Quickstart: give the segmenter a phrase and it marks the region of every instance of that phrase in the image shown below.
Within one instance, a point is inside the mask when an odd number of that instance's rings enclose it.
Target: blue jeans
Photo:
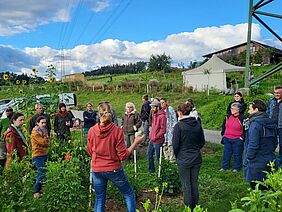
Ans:
[[[112,181],[118,188],[122,194],[125,200],[126,205],[129,212],[135,212],[136,210],[135,194],[126,176],[122,167],[117,170],[116,170],[109,172],[92,172],[93,181],[96,197],[94,209],[95,212],[104,212],[105,210],[106,193],[107,185],[108,180]]]
[[[36,181],[35,184],[34,189],[34,193],[39,192],[41,192],[40,191],[42,187],[42,183],[45,178],[46,172],[45,164],[48,158],[48,155],[43,155],[45,156],[39,156],[32,159],[32,161],[36,167],[37,171]]]
[[[156,152],[156,162],[157,166],[159,164],[160,154],[160,149],[163,145],[162,143],[160,144],[153,144],[150,140],[147,153],[148,164],[148,168],[149,172],[155,172],[154,159],[154,152]]]
[[[242,160],[243,146],[244,144],[242,140],[238,138],[239,139],[230,139],[225,137],[223,138],[224,146],[224,153],[222,163],[222,168],[225,169],[229,169],[230,167],[230,161],[233,154],[234,156],[234,169],[239,170],[242,168]]]

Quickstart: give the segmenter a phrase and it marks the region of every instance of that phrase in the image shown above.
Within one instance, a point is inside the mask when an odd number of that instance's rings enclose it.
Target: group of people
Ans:
[[[166,159],[172,162],[177,162],[184,195],[184,203],[193,209],[198,202],[199,197],[198,184],[198,177],[202,159],[200,149],[205,145],[205,140],[200,118],[191,99],[179,105],[176,111],[167,102],[166,98],[154,98],[149,102],[148,95],[144,95],[140,115],[136,110],[135,105],[131,102],[126,103],[125,110],[120,127],[113,123],[113,110],[108,102],[104,102],[98,105],[98,123],[88,130],[88,141],[87,146],[88,152],[91,157],[91,164],[95,195],[96,193],[94,211],[105,211],[106,190],[108,181],[112,181],[117,186],[124,198],[128,211],[136,211],[136,205],[134,192],[122,167],[121,161],[128,159],[134,150],[139,144],[148,145],[147,153],[148,165],[148,171],[154,173],[155,169],[154,154],[156,157],[156,164],[159,165],[161,152],[162,150]],[[144,134],[136,133],[143,124]]]
[[[28,122],[28,129],[30,137],[30,143],[23,132],[22,127],[25,121],[25,117],[22,113],[13,111],[13,108],[10,107],[5,110],[6,118],[1,119],[0,124],[1,139],[0,146],[0,170],[6,167],[9,168],[11,159],[16,159],[20,161],[27,155],[31,144],[31,149],[32,161],[36,168],[37,172],[34,188],[34,197],[39,198],[42,193],[42,183],[45,177],[46,170],[45,168],[45,164],[48,158],[48,148],[51,144],[50,139],[51,127],[50,116],[44,112],[44,108],[42,104],[38,103],[35,106],[36,113]],[[64,103],[60,103],[58,112],[54,118],[54,131],[58,139],[64,144],[71,137],[70,128],[72,127],[72,123],[73,116],[71,112],[67,111],[67,107]]]
[[[148,171],[152,173],[156,171],[154,157],[156,157],[156,166],[160,161],[160,157],[162,153],[166,159],[177,164],[184,197],[184,203],[194,209],[199,199],[198,178],[202,160],[200,149],[206,144],[200,115],[196,110],[192,99],[188,99],[185,103],[180,104],[175,111],[165,98],[153,98],[150,102],[147,94],[142,97],[143,103],[139,114],[133,102],[127,102],[120,126],[119,127],[116,114],[109,102],[102,102],[98,104],[97,110],[93,110],[93,104],[88,102],[83,113],[84,123],[84,132],[87,137],[87,149],[91,159],[91,165],[94,188],[96,194],[94,211],[104,211],[105,205],[107,184],[109,180],[117,186],[124,197],[128,211],[136,211],[135,195],[122,166],[121,161],[129,159],[134,149],[141,144],[147,146]],[[222,141],[224,148],[221,171],[229,170],[232,154],[234,157],[234,164],[233,171],[238,173],[243,167],[245,180],[250,183],[253,189],[256,185],[253,180],[263,181],[265,177],[264,171],[269,170],[267,164],[275,159],[275,151],[278,142],[277,137],[279,137],[279,153],[278,162],[282,162],[282,86],[276,86],[274,94],[274,98],[270,100],[268,106],[261,100],[255,100],[248,105],[249,118],[244,115],[247,107],[240,92],[235,93],[233,102],[228,105],[225,118],[222,127]],[[48,158],[48,148],[51,144],[50,139],[51,127],[50,116],[44,113],[44,108],[42,104],[35,104],[36,113],[29,121],[30,144],[21,129],[25,118],[22,113],[14,112],[12,108],[8,108],[5,113],[7,117],[0,121],[1,140],[0,145],[0,166],[9,167],[10,159],[16,155],[19,161],[28,154],[29,145],[31,144],[32,154],[32,160],[37,170],[37,174],[34,189],[34,197],[39,198],[42,192],[42,182],[46,173],[45,164]],[[64,144],[71,138],[70,130],[73,125],[73,116],[64,103],[58,105],[59,110],[54,119],[54,132],[59,140]],[[144,130],[144,134],[140,133],[141,126]]]
[[[251,188],[255,189],[257,185],[259,189],[268,189],[253,181],[262,181],[265,179],[266,175],[265,171],[270,171],[269,162],[275,161],[276,166],[281,166],[282,158],[282,86],[276,86],[274,89],[274,97],[269,101],[268,105],[262,100],[256,99],[249,104],[248,109],[248,117],[244,116],[247,106],[240,92],[235,93],[234,97],[234,101],[229,104],[226,112],[227,114],[223,122],[221,134],[222,136],[222,144],[224,144],[224,150],[222,164],[220,171],[225,171],[230,169],[230,163],[232,156],[234,157],[233,172],[238,172],[243,168],[244,177],[246,181],[250,183]],[[276,158],[275,152],[275,151],[279,142],[279,154]]]

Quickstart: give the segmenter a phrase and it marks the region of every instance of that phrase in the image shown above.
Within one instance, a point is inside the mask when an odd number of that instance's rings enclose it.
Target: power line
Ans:
[[[108,27],[104,31],[95,41],[96,43],[101,37],[102,39],[103,34],[104,36],[112,26],[117,21],[124,11],[128,8],[132,1],[130,0],[120,12],[117,16]]]
[[[91,44],[95,38],[96,37],[101,33],[108,23],[117,12],[121,6],[123,2],[123,0],[121,0],[117,7],[115,8],[117,9],[112,11],[112,12],[105,22],[95,35],[92,37],[89,43]]]
[[[72,22],[73,24],[71,26],[69,35],[67,40],[65,44],[65,48],[67,48],[68,45],[70,40],[71,40],[71,38],[72,34],[77,22],[78,18],[79,15],[83,4],[83,0],[79,0],[78,6],[76,8],[74,15],[73,22]]]

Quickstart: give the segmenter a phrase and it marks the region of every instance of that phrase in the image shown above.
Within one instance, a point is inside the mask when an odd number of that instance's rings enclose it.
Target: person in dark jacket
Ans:
[[[224,152],[222,162],[222,167],[220,171],[224,171],[230,168],[230,161],[233,153],[234,159],[234,167],[233,172],[238,172],[242,167],[242,157],[244,142],[243,144],[243,139],[244,135],[243,128],[244,115],[240,112],[240,103],[236,102],[234,102],[231,106],[231,115],[227,116],[223,121],[221,135],[223,136],[222,140],[224,145]]]
[[[54,131],[56,134],[58,139],[59,139],[64,143],[70,139],[71,135],[70,128],[72,128],[73,124],[72,119],[72,115],[68,112],[66,110],[66,106],[64,103],[60,103],[59,106],[59,111],[56,115],[54,121]]]
[[[149,133],[149,129],[150,125],[149,124],[149,119],[151,108],[150,104],[152,103],[148,100],[148,95],[143,95],[142,99],[143,101],[142,108],[141,106],[141,111],[140,115],[141,115],[142,124],[144,131],[144,143],[146,144],[148,143]]]
[[[84,134],[87,135],[90,128],[96,124],[97,115],[95,111],[93,109],[93,104],[89,102],[88,102],[86,106],[87,108],[83,113],[84,126],[83,131],[84,129]]]
[[[36,125],[36,121],[39,116],[44,116],[46,119],[46,127],[48,136],[50,137],[51,128],[50,117],[49,115],[44,113],[44,108],[43,104],[39,103],[38,102],[35,106],[36,113],[29,121],[29,132],[30,136],[33,129]]]
[[[198,182],[198,177],[202,160],[200,149],[204,146],[205,140],[203,130],[200,121],[194,117],[190,117],[189,115],[193,108],[190,102],[186,104],[180,104],[177,109],[179,121],[174,127],[172,143],[181,182],[184,196],[184,204],[188,206],[193,210],[198,203],[199,199]]]
[[[4,139],[6,143],[7,155],[6,167],[10,167],[10,160],[11,160],[13,156],[13,152],[16,151],[16,155],[18,156],[20,162],[28,153],[28,150],[29,146],[27,141],[21,129],[24,123],[24,115],[21,113],[17,112],[13,114],[12,119],[11,117],[12,122],[9,127],[5,132],[4,135]]]
[[[125,108],[126,110],[122,119],[121,128],[123,129],[124,137],[125,135],[126,144],[127,148],[133,144],[135,138],[135,134],[141,126],[142,122],[140,118],[140,114],[136,112],[136,109],[134,104],[130,102],[128,102],[127,104],[126,102]]]
[[[234,95],[234,101],[230,102],[227,108],[226,112],[227,116],[230,116],[231,114],[231,105],[235,102],[241,103],[240,104],[240,113],[244,114],[247,108],[247,106],[245,102],[244,101],[243,96],[241,92],[236,92]]]
[[[266,104],[261,100],[254,100],[249,107],[249,118],[245,125],[246,134],[245,138],[244,153],[243,167],[245,180],[250,183],[251,188],[255,189],[257,183],[253,181],[263,181],[266,175],[263,171],[270,171],[270,168],[267,164],[275,159],[275,150],[278,144],[277,137],[277,127],[273,120],[270,119],[266,113]],[[265,189],[263,186],[259,186],[260,189]]]
[[[279,146],[279,154],[277,159],[280,164],[281,165],[278,165],[282,167],[282,86],[276,86],[274,89],[274,96],[269,102],[267,109],[267,113],[272,120],[276,123],[278,128]]]

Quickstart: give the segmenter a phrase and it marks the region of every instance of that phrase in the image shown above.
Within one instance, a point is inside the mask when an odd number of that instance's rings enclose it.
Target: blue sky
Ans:
[[[196,1],[180,0],[138,0],[51,0],[47,1],[39,0],[0,0],[0,71],[9,71],[30,73],[31,68],[36,67],[43,75],[48,65],[54,64],[59,70],[61,66],[60,57],[64,49],[65,60],[64,64],[66,73],[71,73],[88,71],[96,67],[118,63],[136,62],[141,60],[148,61],[151,54],[160,54],[165,53],[171,56],[174,64],[182,62],[187,65],[192,60],[202,60],[202,55],[217,50],[241,43],[246,41],[246,35],[249,1],[245,0],[228,1],[224,0],[200,0]],[[282,48],[282,45],[259,24],[254,24],[252,39]],[[269,18],[261,16],[263,20],[269,24],[282,37],[282,19]],[[282,0],[275,0],[267,6],[260,10],[279,14],[282,10]]]

